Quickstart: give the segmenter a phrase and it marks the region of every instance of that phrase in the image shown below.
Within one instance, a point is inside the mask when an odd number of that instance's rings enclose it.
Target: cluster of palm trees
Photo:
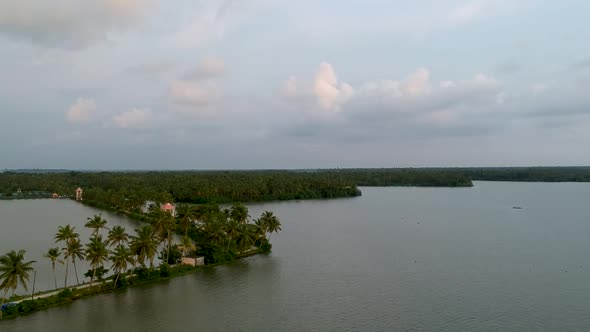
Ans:
[[[185,236],[188,232],[190,220],[197,220],[195,232],[199,235],[198,238],[203,242],[208,242],[221,250],[234,253],[246,252],[252,249],[254,245],[261,247],[268,243],[267,234],[278,233],[281,229],[281,224],[279,218],[270,211],[265,211],[258,219],[250,220],[249,212],[246,206],[240,203],[236,203],[230,209],[221,209],[216,205],[182,206],[179,210],[179,214],[180,226],[184,228]]]
[[[83,244],[74,226],[68,225],[58,227],[54,240],[59,246],[49,248],[44,255],[51,263],[55,287],[58,288],[56,269],[57,264],[65,264],[64,288],[67,288],[70,260],[73,266],[76,278],[76,283],[80,285],[77,267],[78,262],[87,261],[92,269],[85,275],[90,275],[90,287],[92,287],[99,270],[104,270],[104,266],[108,263],[115,276],[114,287],[122,274],[139,265],[145,267],[149,264],[150,269],[154,269],[154,262],[160,247],[164,246],[165,257],[161,257],[163,261],[169,262],[171,249],[178,249],[186,257],[192,253],[196,255],[201,245],[212,247],[214,251],[229,253],[230,257],[259,248],[270,248],[269,241],[270,235],[281,230],[280,219],[271,212],[266,211],[257,219],[251,222],[247,207],[239,203],[226,210],[216,205],[187,205],[179,207],[177,217],[168,212],[155,208],[148,213],[150,224],[135,229],[135,235],[129,235],[123,226],[117,225],[110,228],[107,221],[100,214],[87,219],[85,226],[93,231],[87,244]],[[2,304],[9,290],[15,291],[20,285],[28,291],[29,273],[33,270],[32,261],[24,262],[25,250],[11,251],[0,258],[0,290],[3,290]],[[180,241],[175,245],[175,233],[183,234]]]

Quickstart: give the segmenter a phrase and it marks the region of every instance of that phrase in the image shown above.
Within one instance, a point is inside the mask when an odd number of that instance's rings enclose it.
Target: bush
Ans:
[[[160,276],[165,278],[169,276],[170,276],[170,266],[166,263],[162,263],[164,264],[160,265]]]
[[[73,295],[73,293],[71,289],[65,289],[58,293],[58,298],[62,299],[71,298]]]

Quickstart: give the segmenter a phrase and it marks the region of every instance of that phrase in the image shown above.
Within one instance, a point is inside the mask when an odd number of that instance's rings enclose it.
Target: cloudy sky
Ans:
[[[553,165],[590,165],[590,48],[589,2],[585,0],[544,1],[536,0],[322,0],[21,0],[0,2],[0,168],[140,169],[281,168],[339,167]]]

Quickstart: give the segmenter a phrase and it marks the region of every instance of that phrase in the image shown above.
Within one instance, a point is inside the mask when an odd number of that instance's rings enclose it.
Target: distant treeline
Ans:
[[[490,181],[511,181],[534,182],[590,182],[590,167],[513,167],[491,168],[463,168],[449,169],[450,171],[467,176],[470,180]]]
[[[414,168],[358,169],[292,170],[229,171],[179,171],[113,172],[46,172],[42,173],[6,171],[0,174],[0,195],[5,198],[16,195],[20,188],[21,195],[32,192],[56,193],[65,196],[72,196],[76,187],[83,187],[85,201],[128,211],[136,209],[146,201],[163,202],[169,201],[198,204],[303,199],[313,199],[357,196],[361,194],[357,186],[420,186],[443,187],[472,187],[472,180],[503,181],[528,181],[551,182],[563,181],[590,182],[590,167],[518,167],[516,168]]]

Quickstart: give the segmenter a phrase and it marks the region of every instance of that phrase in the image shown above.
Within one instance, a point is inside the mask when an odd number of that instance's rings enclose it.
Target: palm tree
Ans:
[[[136,230],[136,236],[131,236],[131,253],[137,257],[136,261],[142,263],[140,264],[145,265],[145,261],[147,258],[150,262],[150,268],[153,268],[153,261],[155,256],[157,252],[158,243],[154,238],[155,233],[152,227],[148,225],[146,225]]]
[[[228,251],[233,240],[235,240],[239,234],[239,229],[240,225],[237,220],[232,219],[228,221],[225,225],[225,231],[227,236],[228,244],[227,249]]]
[[[255,242],[255,233],[252,228],[250,224],[241,224],[238,229],[238,233],[236,243],[238,250],[243,251],[249,250]]]
[[[77,271],[76,258],[80,260],[84,260],[84,251],[83,246],[79,239],[77,238],[67,244],[67,250],[71,258],[73,263],[75,272],[77,284],[80,285]]]
[[[248,213],[248,208],[242,204],[241,203],[237,203],[232,206],[230,211],[229,214],[230,218],[236,221],[240,224],[246,224],[249,216]]]
[[[183,257],[186,257],[188,252],[195,250],[196,250],[196,246],[192,239],[190,237],[186,236],[183,236],[181,240],[179,246],[183,253]]]
[[[115,272],[117,276],[114,283],[114,288],[116,288],[118,280],[122,271],[126,271],[128,268],[128,263],[134,263],[132,258],[131,253],[123,244],[119,244],[114,250],[109,258],[112,263],[112,268]]]
[[[78,238],[79,234],[75,232],[75,227],[73,227],[69,225],[63,226],[59,226],[56,234],[54,238],[56,243],[60,242],[64,242],[65,246],[61,249],[64,251],[64,259],[66,263],[65,279],[64,284],[64,288],[67,287],[67,281],[69,266],[69,260],[70,254],[69,250],[68,243]]]
[[[261,245],[266,239],[266,234],[268,230],[267,224],[264,219],[260,218],[256,219],[254,224],[257,228],[256,232],[258,239]]]
[[[33,269],[32,265],[35,261],[24,262],[25,250],[20,250],[16,252],[13,250],[0,257],[0,290],[4,290],[0,307],[4,306],[4,301],[9,290],[12,289],[13,294],[20,283],[26,291],[28,291],[29,273]],[[0,319],[2,319],[2,310],[0,309]]]
[[[155,233],[155,234],[159,235],[160,243],[166,240],[167,242],[167,254],[166,261],[168,261],[169,255],[171,249],[172,239],[172,235],[176,227],[176,222],[171,214],[167,212],[159,210],[155,210],[151,212],[152,219],[153,217],[151,224]]]
[[[124,227],[119,225],[115,225],[109,232],[107,238],[110,246],[119,245],[123,244],[128,243],[129,237],[129,236],[126,232]]]
[[[182,205],[179,211],[179,225],[183,228],[185,232],[185,236],[189,235],[188,234],[188,230],[193,224],[193,222],[196,218],[197,214],[197,210],[195,207]]]
[[[58,263],[63,264],[64,262],[58,258],[60,258],[60,252],[58,247],[53,247],[55,248],[50,248],[44,256],[45,258],[49,258],[51,261],[54,278],[55,288],[56,289],[58,288],[57,284],[57,280],[55,272],[56,263]]]
[[[107,220],[106,220],[102,218],[102,214],[98,214],[100,215],[94,215],[94,217],[92,218],[87,218],[87,222],[84,226],[91,229],[93,229],[93,236],[98,236],[101,229],[108,229],[106,225],[107,225]]]
[[[273,214],[273,212],[268,211],[264,211],[260,218],[265,225],[266,223],[266,230],[269,234],[269,241],[272,234],[273,233],[278,233],[281,229],[281,223],[278,217]]]
[[[96,269],[104,264],[109,257],[109,253],[107,249],[107,242],[102,240],[102,236],[93,236],[90,241],[86,246],[86,258],[89,262],[93,270],[93,273],[90,284],[91,288],[96,274]]]

